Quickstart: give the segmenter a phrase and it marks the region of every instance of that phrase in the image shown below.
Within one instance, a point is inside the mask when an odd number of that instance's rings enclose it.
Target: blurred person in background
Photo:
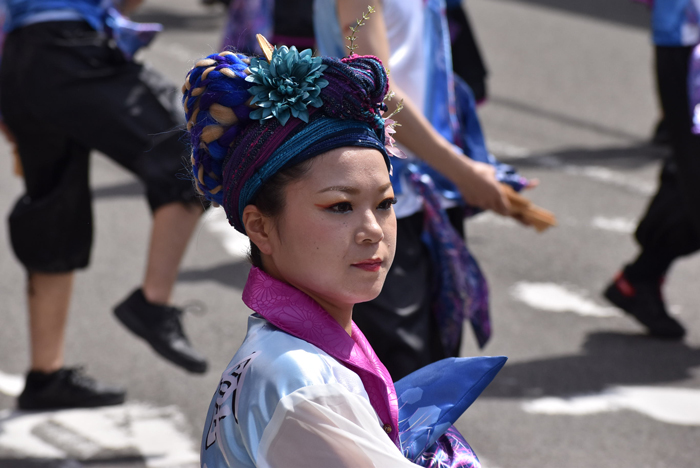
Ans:
[[[223,50],[231,49],[253,55],[260,53],[256,38],[256,34],[260,33],[269,39],[273,45],[282,44],[290,47],[295,46],[299,50],[315,48],[315,38],[313,26],[313,0],[288,0],[284,1],[266,0],[231,0],[228,6],[228,18],[225,27],[221,46]]]
[[[488,72],[467,13],[465,3],[461,0],[446,0],[446,13],[449,29],[452,54],[452,62],[454,73],[466,82],[471,89],[478,104],[483,103],[488,97],[486,80]]]
[[[265,0],[201,0],[206,4],[223,3],[227,6],[228,17],[224,30],[224,35],[221,46],[223,51],[229,48],[251,54],[258,53],[258,45],[254,34],[260,33],[268,37],[273,45],[282,44],[300,49],[316,47],[313,25],[313,0],[289,0],[285,1]],[[481,52],[468,17],[466,8],[461,0],[447,0],[446,5],[446,14],[449,30],[452,54],[452,61],[454,73],[462,78],[471,89],[478,104],[483,103],[487,97],[487,89],[486,78],[488,74]]]
[[[664,122],[668,131],[672,150],[671,157],[665,160],[661,171],[659,187],[637,228],[635,236],[641,250],[637,258],[625,266],[604,292],[604,296],[647,328],[650,335],[670,339],[681,339],[685,334],[685,329],[677,320],[669,315],[662,293],[664,278],[675,260],[700,250],[700,136],[693,133],[688,90],[689,63],[693,47],[700,42],[700,13],[697,2],[690,0],[654,0],[652,7],[652,34],[655,47],[656,79],[663,112]]]
[[[64,367],[65,330],[76,270],[89,265],[93,227],[89,172],[90,150],[99,150],[143,181],[153,220],[146,270],[142,285],[115,307],[115,315],[129,330],[145,340],[163,357],[190,372],[205,373],[207,360],[191,346],[181,327],[181,310],[169,304],[181,259],[204,208],[188,179],[178,176],[188,151],[178,130],[183,124],[177,89],[159,74],[131,59],[138,48],[149,43],[161,25],[139,25],[124,18],[116,8],[127,14],[142,2],[138,0],[125,0],[116,6],[101,0],[6,0],[8,14],[0,80],[0,105],[3,121],[16,144],[26,193],[19,198],[8,218],[12,248],[27,272],[27,294],[32,362],[17,406],[22,409],[48,409],[119,404],[125,400],[125,390],[97,382],[77,368]]]

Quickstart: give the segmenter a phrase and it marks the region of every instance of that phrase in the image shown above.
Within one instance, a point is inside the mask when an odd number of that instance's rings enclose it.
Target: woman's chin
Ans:
[[[368,302],[378,297],[382,289],[384,282],[382,277],[382,281],[372,284],[368,287],[361,290],[361,291],[354,295],[353,304]]]

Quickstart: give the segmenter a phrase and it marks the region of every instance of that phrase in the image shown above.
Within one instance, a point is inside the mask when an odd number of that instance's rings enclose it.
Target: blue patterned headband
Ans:
[[[278,172],[331,150],[343,147],[359,147],[372,148],[381,152],[384,157],[388,170],[391,171],[391,166],[384,142],[379,140],[374,130],[366,123],[358,121],[335,119],[321,116],[302,127],[300,131],[289,138],[271,154],[263,166],[258,169],[255,177],[248,178],[245,182],[238,201],[238,215],[240,220],[245,207],[253,201],[259,190],[266,182]]]

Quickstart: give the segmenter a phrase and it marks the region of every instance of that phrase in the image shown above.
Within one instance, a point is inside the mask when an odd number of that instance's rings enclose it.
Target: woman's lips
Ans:
[[[381,267],[382,263],[382,259],[370,259],[356,263],[351,265],[353,266],[362,269],[366,271],[377,272]]]

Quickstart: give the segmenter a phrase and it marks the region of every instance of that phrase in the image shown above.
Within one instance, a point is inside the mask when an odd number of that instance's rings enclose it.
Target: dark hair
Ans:
[[[263,185],[251,204],[256,206],[263,215],[273,218],[279,217],[286,205],[284,190],[290,184],[304,177],[309,171],[314,159],[310,159],[284,169],[278,172]],[[261,252],[256,244],[250,239],[250,250],[248,258],[252,265],[258,268],[263,268]]]

